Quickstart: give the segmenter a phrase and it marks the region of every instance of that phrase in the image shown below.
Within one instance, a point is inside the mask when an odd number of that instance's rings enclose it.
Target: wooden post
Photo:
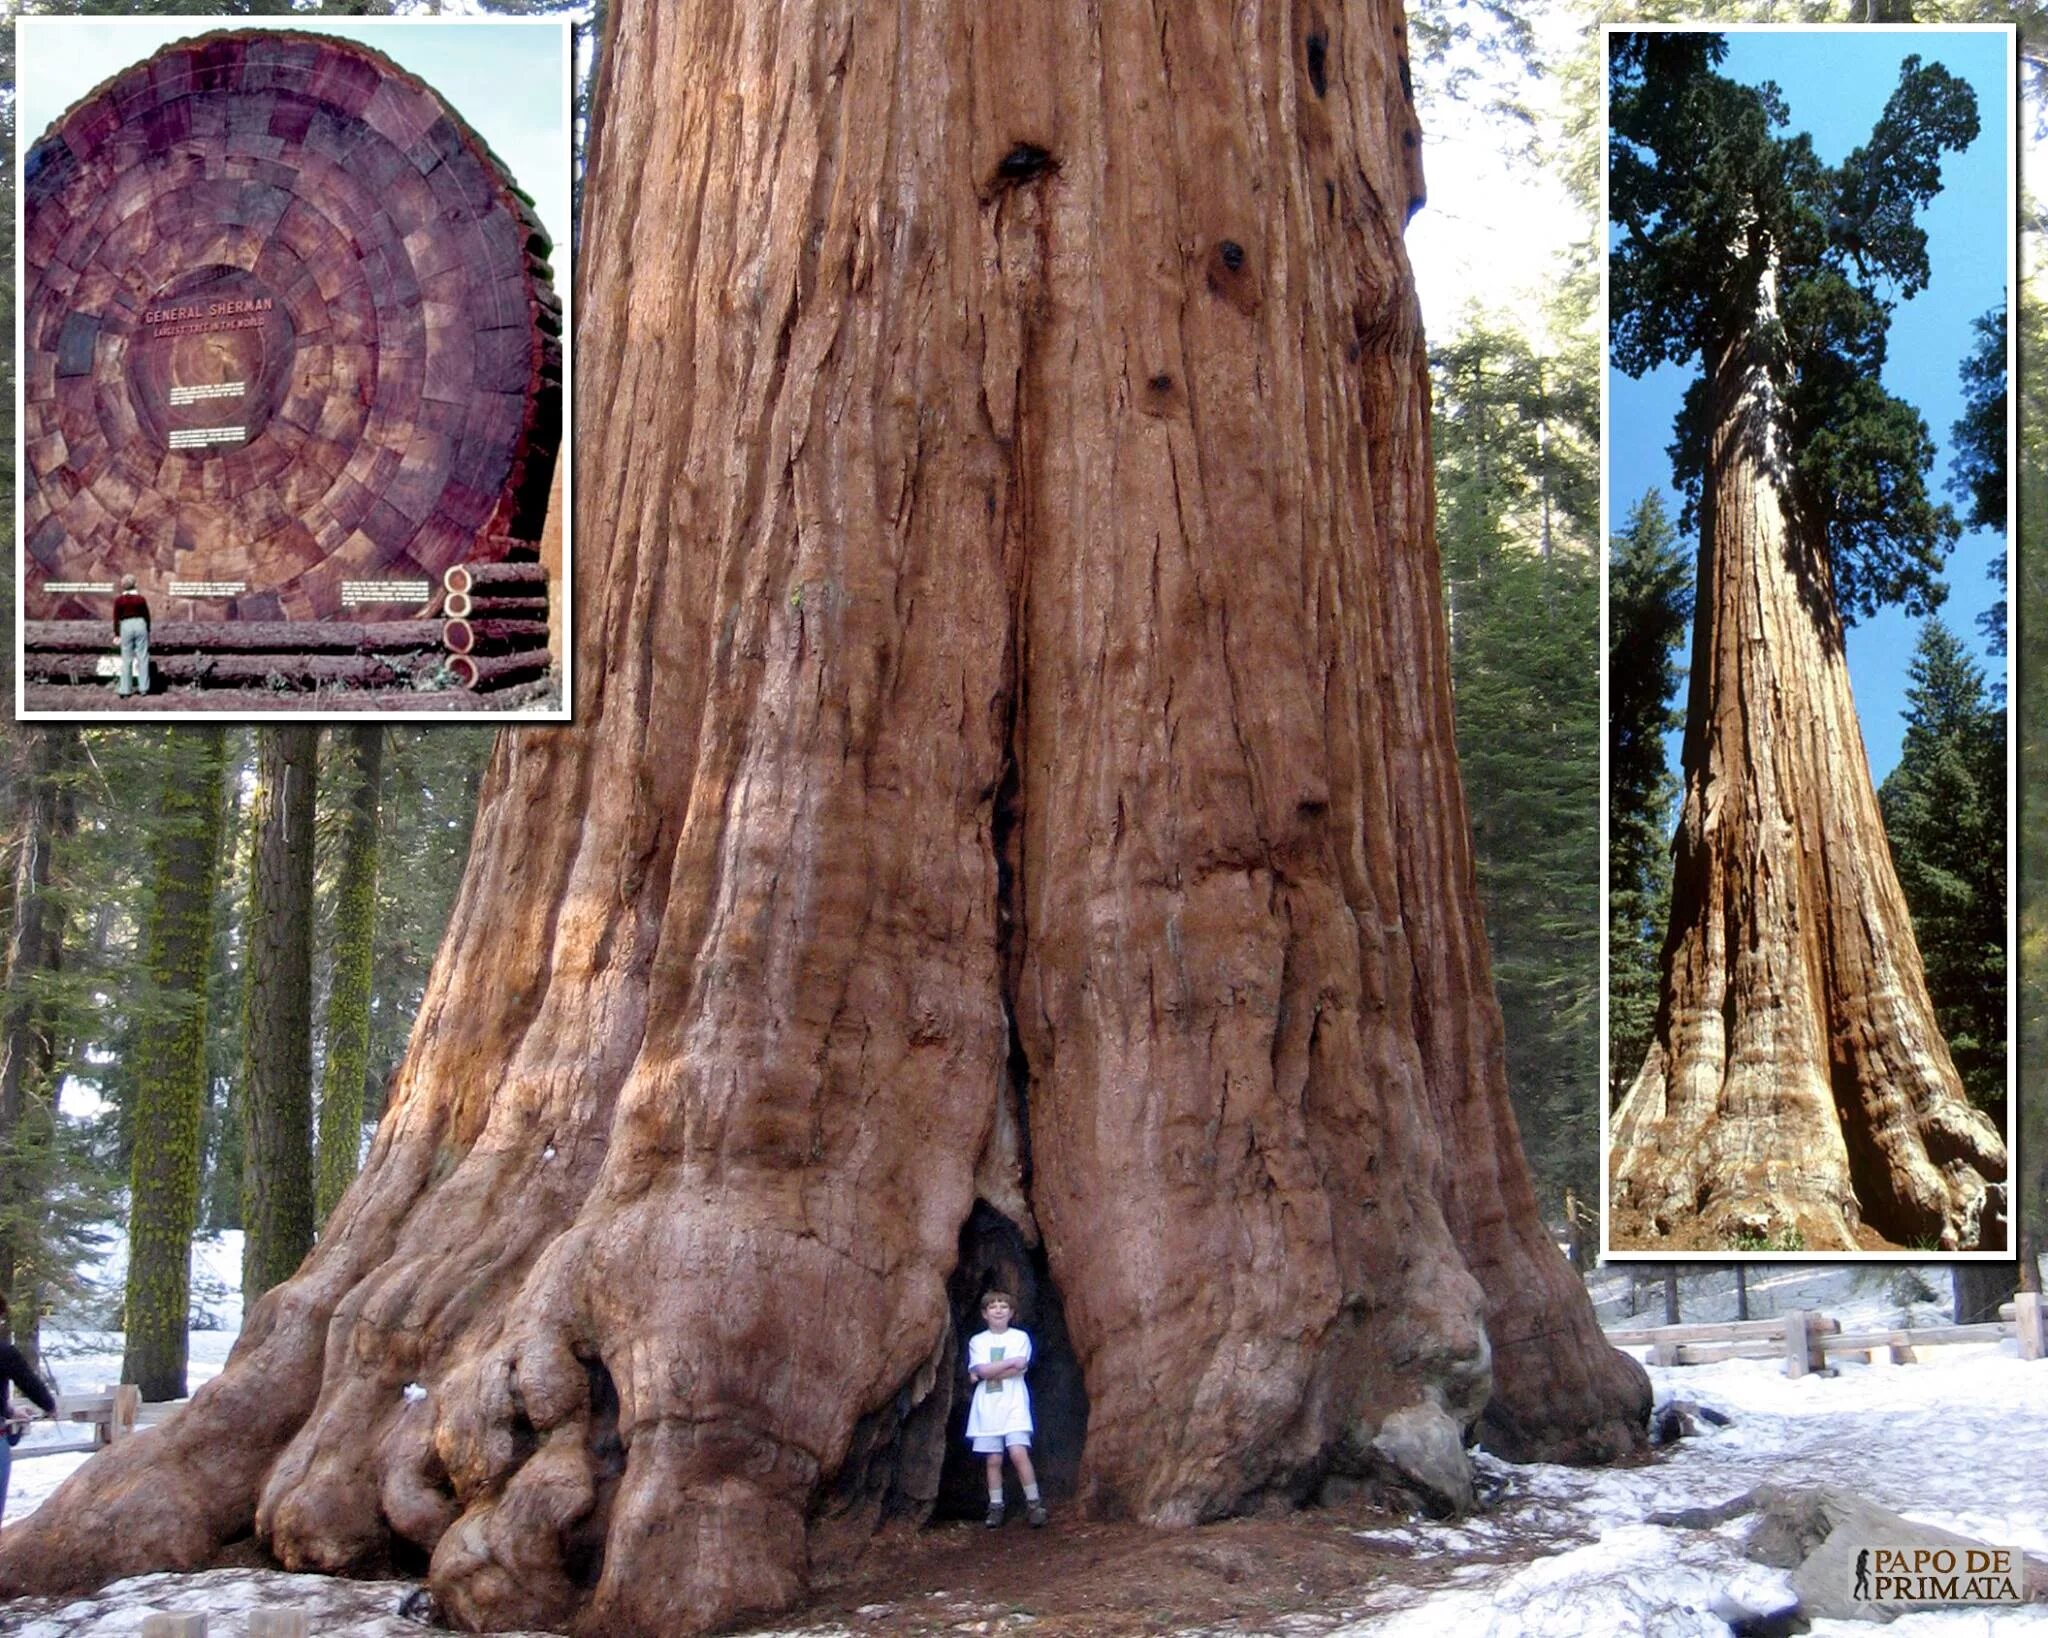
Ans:
[[[1808,1324],[1809,1316],[1805,1310],[1791,1310],[1785,1316],[1785,1333],[1786,1341],[1785,1368],[1787,1376],[1793,1378],[1804,1377],[1812,1368],[1811,1349]]]
[[[2022,1290],[2016,1294],[2014,1304],[2019,1357],[2024,1360],[2039,1360],[2048,1357],[2048,1315],[2045,1315],[2042,1293]]]
[[[113,1408],[107,1431],[107,1442],[111,1444],[135,1431],[140,1409],[140,1387],[135,1384],[124,1383],[113,1387]]]
[[[1651,1345],[1649,1363],[1655,1366],[1666,1367],[1676,1367],[1680,1362],[1679,1353],[1680,1343],[1659,1341]]]
[[[307,1611],[296,1608],[259,1608],[250,1610],[247,1629],[248,1638],[308,1638],[309,1626]]]
[[[140,1638],[207,1638],[208,1621],[205,1614],[184,1612],[170,1613],[153,1612],[142,1618]]]

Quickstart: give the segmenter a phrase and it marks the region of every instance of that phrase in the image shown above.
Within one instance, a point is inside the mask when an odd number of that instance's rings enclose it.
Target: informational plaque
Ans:
[[[247,621],[359,620],[371,586],[407,603],[452,565],[490,560],[540,537],[561,424],[560,306],[550,286],[549,237],[483,141],[424,83],[365,45],[326,33],[233,31],[180,42],[108,81],[34,143],[24,161],[24,613],[31,622],[106,618],[107,597],[86,594],[134,575],[144,596],[222,599],[205,618]]]

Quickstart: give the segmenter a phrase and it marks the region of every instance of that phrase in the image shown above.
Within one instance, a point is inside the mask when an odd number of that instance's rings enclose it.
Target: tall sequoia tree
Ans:
[[[331,976],[326,1017],[326,1050],[318,1115],[316,1220],[324,1223],[357,1173],[369,1046],[373,942],[376,921],[380,791],[383,756],[383,727],[363,722],[337,734],[337,741],[346,747],[351,779],[336,874]]]
[[[146,1401],[185,1398],[192,1238],[198,1219],[206,1084],[207,994],[213,939],[213,905],[222,830],[225,729],[218,724],[172,730],[165,738],[166,767],[151,844],[154,878],[141,951],[144,1004],[139,1010],[133,1097],[129,1115],[132,1144],[124,1358],[121,1381],[138,1384]]]
[[[1039,1440],[1096,1512],[1187,1524],[1365,1472],[1455,1506],[1469,1491],[1464,1431],[1511,1455],[1603,1458],[1638,1448],[1649,1395],[1544,1232],[1514,1131],[1456,762],[1430,494],[1426,360],[1401,231],[1423,194],[1400,9],[1189,3],[1165,11],[1054,0],[913,7],[615,0],[608,26],[583,242],[580,484],[577,724],[500,737],[464,886],[373,1151],[303,1270],[257,1305],[227,1369],[162,1429],[94,1461],[0,1545],[0,1591],[85,1584],[145,1566],[200,1564],[250,1529],[287,1566],[336,1570],[418,1552],[458,1624],[665,1635],[784,1606],[888,1517],[923,1517],[958,1452],[964,1325],[985,1282],[1028,1284],[1023,1323],[1070,1339],[1039,1359],[1075,1390]]]
[[[1803,135],[1783,135],[1787,114],[1775,88],[1738,85],[1715,71],[1727,48],[1718,35],[1640,33],[1612,38],[1613,358],[1632,375],[1664,363],[1700,365],[1679,420],[1674,462],[1702,531],[1680,817],[1656,1036],[1616,1120],[1612,1163],[1618,1239],[1641,1245],[1692,1221],[1716,1243],[1796,1233],[1808,1249],[1856,1248],[1866,1227],[1897,1243],[1976,1247],[1990,1183],[2006,1173],[2001,1136],[1966,1100],[1935,1020],[1906,908],[1890,860],[1850,692],[1842,623],[1892,601],[1922,614],[1940,599],[1937,571],[1957,525],[1925,492],[1932,447],[1921,417],[1880,385],[1890,300],[1926,286],[1926,239],[1915,214],[1940,187],[1940,155],[1975,138],[1975,97],[1947,71],[1910,55],[1869,142],[1830,168]]]
[[[318,728],[300,724],[259,729],[258,781],[250,817],[251,843],[244,982],[244,1047],[241,1095],[245,1132],[243,1292],[248,1304],[295,1271],[312,1245],[315,1223],[311,1067],[311,975],[315,804]]]

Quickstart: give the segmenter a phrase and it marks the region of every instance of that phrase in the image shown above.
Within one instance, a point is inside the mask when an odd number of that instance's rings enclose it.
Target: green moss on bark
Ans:
[[[145,1400],[181,1399],[186,1393],[191,1243],[198,1216],[206,1085],[207,991],[221,830],[225,732],[219,725],[172,729],[152,842],[153,884],[144,934],[141,1019],[136,1063],[123,1381],[139,1384]]]
[[[331,981],[326,1024],[326,1057],[319,1110],[317,1165],[317,1219],[324,1224],[357,1172],[368,1056],[379,837],[379,796],[383,743],[382,726],[368,723],[349,729],[346,738],[352,753],[356,783],[347,813],[336,899]]]

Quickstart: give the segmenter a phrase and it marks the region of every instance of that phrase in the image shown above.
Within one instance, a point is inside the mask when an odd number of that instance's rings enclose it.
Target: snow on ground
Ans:
[[[217,1326],[188,1333],[188,1388],[192,1390],[219,1373],[240,1330],[242,1233],[233,1231],[195,1241],[192,1278],[196,1311]],[[120,1381],[123,1356],[122,1332],[80,1327],[69,1329],[46,1327],[43,1337],[44,1373],[60,1394],[93,1393]],[[9,1521],[25,1517],[90,1456],[83,1452],[46,1456],[33,1455],[38,1448],[77,1442],[85,1435],[84,1425],[38,1419],[15,1450],[4,1515]],[[116,1312],[126,1272],[126,1237],[117,1236],[89,1282],[102,1312],[111,1302]]]
[[[1834,1374],[1787,1379],[1777,1359],[1649,1370],[1659,1401],[1679,1397],[1726,1412],[1732,1423],[1684,1441],[1641,1467],[1599,1470],[1507,1464],[1479,1454],[1483,1512],[1456,1525],[1415,1521],[1360,1533],[1423,1563],[1455,1558],[1441,1587],[1413,1586],[1391,1577],[1347,1617],[1316,1610],[1280,1616],[1263,1632],[1365,1638],[1726,1638],[1730,1628],[1711,1608],[1726,1591],[1761,1609],[1790,1598],[1789,1578],[1741,1557],[1748,1518],[1700,1532],[1647,1525],[1650,1512],[1717,1504],[1760,1483],[1837,1483],[1916,1520],[2048,1558],[2048,1361],[2022,1362],[2011,1343],[1923,1348],[1915,1365],[1870,1365],[1843,1359]],[[0,1633],[26,1638],[125,1638],[151,1609],[202,1608],[223,1616],[261,1602],[308,1608],[315,1630],[387,1638],[418,1629],[395,1616],[407,1583],[361,1583],[233,1570],[128,1581],[63,1609],[0,1608]],[[1945,1273],[1785,1265],[1756,1270],[1749,1289],[1755,1317],[1799,1307],[1824,1311],[1855,1327],[1947,1322],[1946,1304],[1920,1295],[1917,1279],[1945,1299]],[[1991,1638],[2017,1632],[2048,1638],[2048,1603],[2016,1609],[1913,1612],[1889,1625],[1886,1638]],[[57,1360],[69,1386],[93,1386],[119,1368],[119,1335],[79,1332]],[[1682,1289],[1688,1321],[1730,1317],[1733,1302],[1727,1275],[1689,1275]],[[18,1465],[10,1517],[20,1516],[82,1458],[52,1458]],[[1594,1277],[1595,1298],[1606,1324],[1627,1324],[1627,1270],[1603,1270]],[[232,1338],[223,1333],[194,1334],[194,1384],[217,1371]],[[1818,1638],[1868,1638],[1864,1624],[1822,1619],[1811,1628]],[[1639,1324],[1661,1320],[1661,1292],[1649,1292]],[[805,1638],[829,1638],[843,1627],[809,1626]]]
[[[1748,1594],[1751,1609],[1790,1597],[1789,1578],[1741,1557],[1747,1517],[1707,1532],[1647,1526],[1648,1513],[1720,1503],[1761,1483],[1836,1483],[1917,1521],[2048,1557],[2048,1361],[2021,1362],[2010,1342],[1921,1348],[1917,1364],[1875,1366],[1841,1359],[1834,1374],[1788,1379],[1776,1359],[1648,1369],[1658,1402],[1679,1397],[1726,1412],[1732,1424],[1683,1441],[1645,1467],[1598,1470],[1480,1460],[1483,1486],[1494,1489],[1489,1511],[1458,1526],[1418,1525],[1372,1534],[1420,1552],[1504,1553],[1519,1544],[1544,1553],[1536,1563],[1509,1564],[1397,1611],[1337,1629],[1348,1638],[1578,1638],[1582,1634],[1725,1638],[1730,1628],[1709,1609],[1724,1589]],[[1946,1301],[1911,1300],[1916,1277],[1946,1299],[1946,1271],[1783,1265],[1751,1272],[1751,1315],[1759,1319],[1800,1307],[1825,1312],[1852,1329],[1948,1323]],[[1903,1615],[1886,1629],[1891,1638],[1970,1638],[2015,1632],[2048,1633],[2048,1604]],[[1592,1283],[1604,1324],[1656,1324],[1663,1318],[1661,1289],[1648,1294],[1640,1317],[1627,1316],[1628,1271],[1609,1268]],[[1700,1274],[1681,1282],[1686,1321],[1733,1318],[1732,1276]],[[1863,1623],[1821,1619],[1811,1629],[1823,1638],[1869,1633]]]
[[[1727,1624],[1708,1613],[1715,1594],[1739,1583],[1768,1607],[1773,1591],[1789,1597],[1789,1579],[1741,1558],[1747,1517],[1708,1532],[1665,1529],[1643,1523],[1650,1512],[1714,1505],[1762,1483],[1838,1483],[1910,1518],[1998,1544],[2048,1556],[2048,1361],[2021,1362],[2010,1343],[1922,1350],[1922,1363],[1896,1366],[1841,1365],[1839,1375],[1787,1379],[1775,1360],[1649,1370],[1659,1401],[1676,1396],[1725,1411],[1733,1424],[1684,1441],[1646,1467],[1603,1470],[1505,1464],[1481,1457],[1483,1480],[1499,1487],[1492,1510],[1455,1528],[1420,1524],[1374,1535],[1424,1551],[1482,1552],[1537,1545],[1549,1556],[1424,1601],[1387,1619],[1369,1619],[1340,1631],[1377,1638],[1574,1638],[1580,1634],[1726,1638]],[[1898,1638],[1961,1638],[1994,1630],[2048,1633],[2048,1605],[2012,1611],[1959,1611],[1903,1616],[1887,1630]],[[1816,1621],[1815,1634],[1867,1633],[1859,1622]]]

